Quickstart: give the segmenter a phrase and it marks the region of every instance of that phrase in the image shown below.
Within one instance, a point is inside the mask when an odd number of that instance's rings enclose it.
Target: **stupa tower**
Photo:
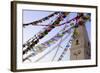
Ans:
[[[91,57],[91,46],[89,38],[86,30],[85,23],[84,19],[81,17],[78,21],[77,26],[75,28],[73,37],[74,39],[72,42],[72,44],[70,50],[70,60],[79,60],[90,59]]]

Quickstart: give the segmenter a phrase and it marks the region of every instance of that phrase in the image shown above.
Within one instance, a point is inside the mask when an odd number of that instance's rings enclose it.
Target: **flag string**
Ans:
[[[25,51],[31,50],[29,49],[32,47],[39,42],[39,39],[42,39],[44,36],[48,34],[48,32],[49,32],[54,28],[56,27],[53,26],[48,26],[50,27],[46,27],[48,28],[39,34],[35,36],[36,38],[34,40],[33,38],[31,42],[27,42],[32,44],[30,44],[29,43],[27,48],[24,52],[23,50],[23,54],[25,54]],[[59,22],[58,20],[62,18],[60,17],[64,14],[60,14],[60,15],[57,19],[52,25],[55,25],[55,23],[60,23],[61,19]],[[24,48],[27,44],[24,44],[23,46]],[[37,36],[38,37],[36,37],[36,36]]]
[[[41,23],[42,21],[46,21],[47,20],[55,15],[59,14],[61,12],[55,12],[45,17],[43,17],[43,18],[36,21],[35,21],[29,23],[23,24],[24,27],[30,25],[36,25],[37,23]]]
[[[32,55],[30,56],[34,56],[36,55]],[[25,58],[31,57],[29,56]],[[35,48],[34,46],[33,50]],[[72,27],[69,29],[70,30]],[[71,34],[70,32],[69,34]],[[66,31],[66,33],[67,33],[67,32]],[[60,37],[60,39],[61,39],[61,38]],[[50,46],[49,45],[49,47],[50,47]],[[47,47],[46,46],[46,48],[47,48]],[[41,49],[42,49],[42,48],[41,47]],[[37,53],[36,52],[36,54],[37,54]]]

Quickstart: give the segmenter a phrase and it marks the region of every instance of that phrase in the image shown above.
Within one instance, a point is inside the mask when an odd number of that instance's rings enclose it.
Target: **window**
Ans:
[[[88,41],[88,46],[90,46],[90,43]]]
[[[79,45],[79,40],[76,40],[76,45]]]

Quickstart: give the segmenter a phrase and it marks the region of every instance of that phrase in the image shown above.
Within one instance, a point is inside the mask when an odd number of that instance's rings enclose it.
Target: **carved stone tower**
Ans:
[[[74,34],[73,38],[74,36],[74,41],[73,39],[72,44],[70,50],[70,60],[79,60],[90,59],[91,57],[91,46],[88,36],[85,25],[84,23],[78,23],[78,27],[74,29],[76,30],[74,31],[75,33],[77,30],[77,35]]]

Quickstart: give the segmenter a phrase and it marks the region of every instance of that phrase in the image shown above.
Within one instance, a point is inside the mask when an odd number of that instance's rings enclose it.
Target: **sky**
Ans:
[[[41,11],[37,10],[39,11],[29,10],[23,10],[23,24],[32,22],[40,19],[53,13],[55,11]],[[30,25],[23,28],[23,43],[24,43],[33,36],[43,29],[45,26],[34,26]],[[51,38],[57,33],[61,30],[62,27],[57,27],[51,31],[50,32],[49,34],[44,37],[44,38],[39,41],[39,44],[41,44],[41,43],[46,41]],[[48,63],[48,60],[52,60],[52,58],[55,54],[57,50],[57,48],[54,49],[56,50],[54,50],[42,59],[41,59],[40,63],[41,62],[47,61]],[[89,39],[91,39],[91,24],[88,20],[86,23],[86,29],[88,33]],[[69,20],[73,18],[77,15],[74,11],[73,13],[71,13],[66,17],[64,21],[60,22],[61,23],[65,22],[67,18],[67,20]],[[49,21],[56,20],[54,19],[58,16],[56,14],[55,16],[46,21],[45,21],[41,24],[48,24],[51,22]],[[69,60],[69,58],[70,52],[67,52],[65,58],[64,56],[63,60]],[[69,39],[66,39],[66,41],[62,41],[65,43],[62,43],[62,46],[64,46],[66,42],[67,44]],[[54,47],[50,46],[52,47],[48,48],[48,50],[52,49]],[[58,52],[57,55],[61,54],[61,52]],[[60,47],[59,51],[62,51],[63,51],[63,49],[61,50],[61,49]],[[65,36],[69,35],[70,34],[66,34]],[[47,59],[48,57],[49,55],[49,59]],[[43,52],[46,53],[46,51]],[[53,46],[55,46],[54,44]],[[55,60],[56,62],[56,59]]]

